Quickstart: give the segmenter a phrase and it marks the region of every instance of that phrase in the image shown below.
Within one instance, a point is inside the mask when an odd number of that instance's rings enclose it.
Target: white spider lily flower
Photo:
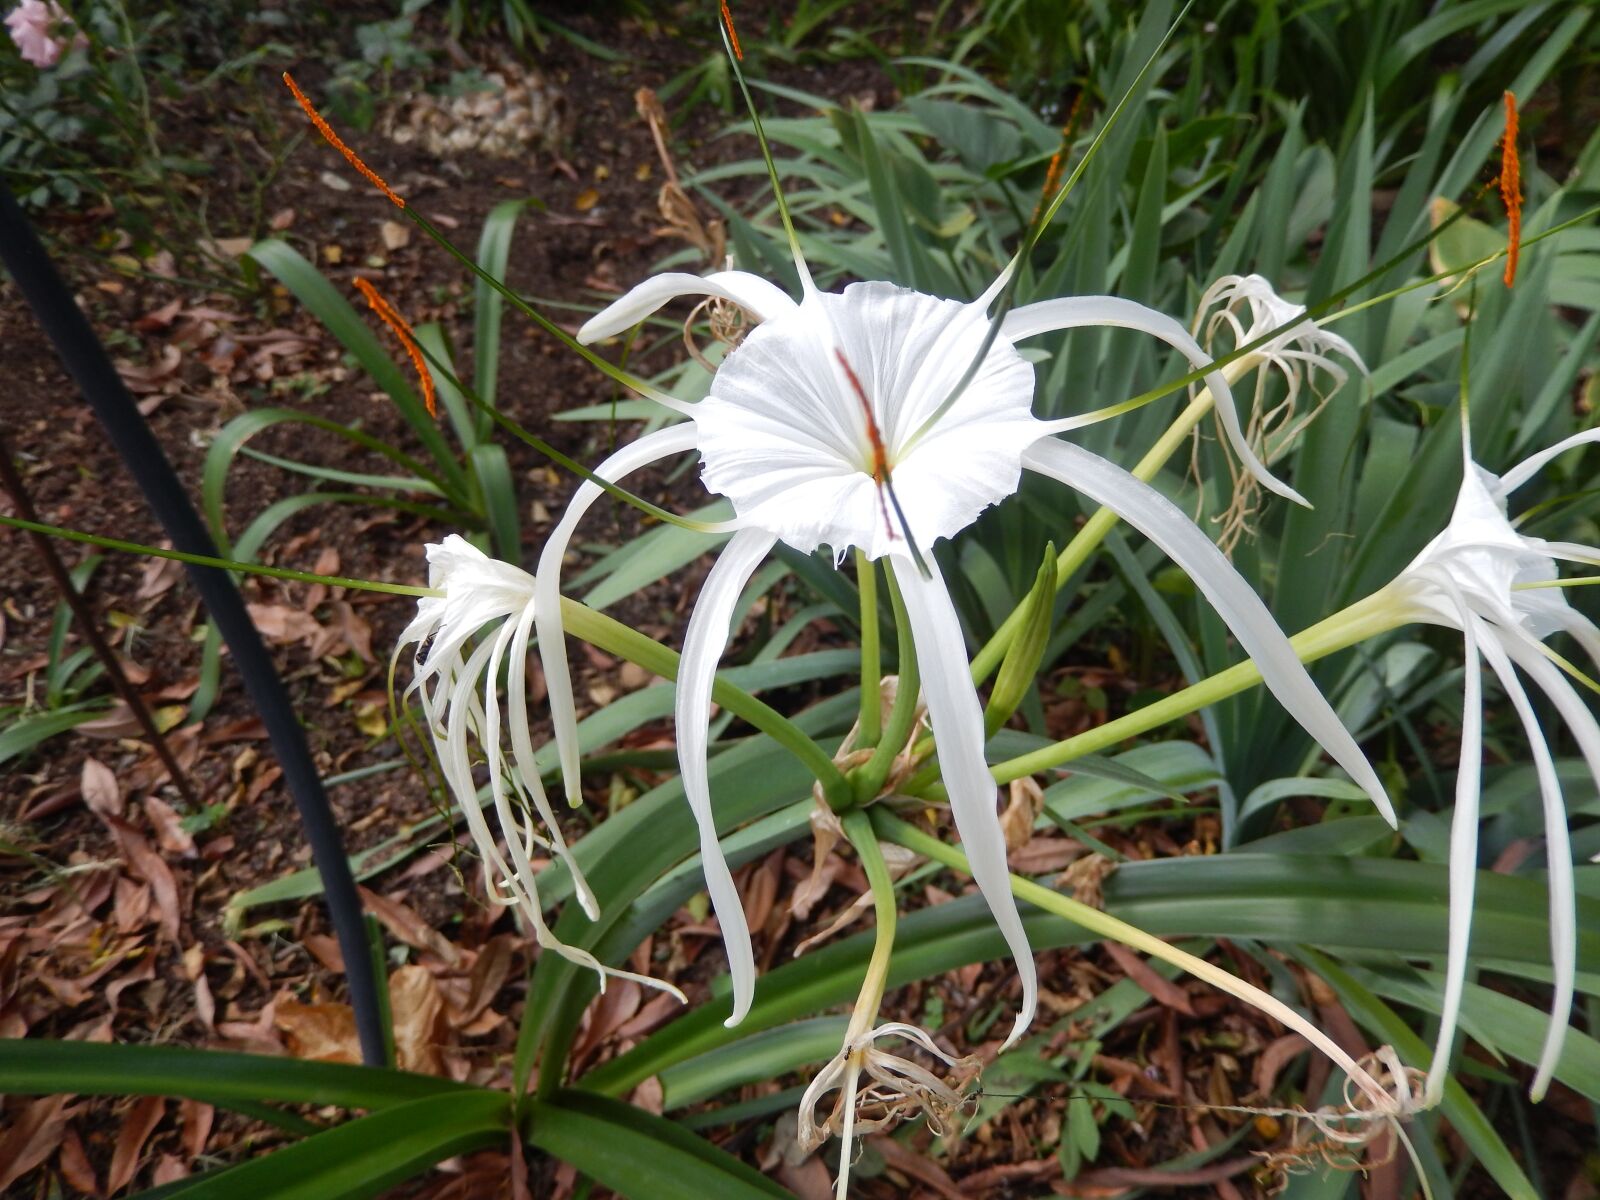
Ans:
[[[541,782],[530,737],[527,704],[527,661],[535,604],[535,578],[521,569],[490,558],[457,534],[426,547],[431,587],[443,594],[421,598],[415,618],[402,633],[395,654],[411,643],[419,646],[413,679],[405,694],[419,697],[444,780],[462,811],[485,869],[491,902],[515,907],[534,932],[539,945],[599,974],[602,992],[608,975],[631,979],[684,998],[677,988],[649,977],[606,967],[586,951],[561,942],[545,924],[533,857],[541,852],[559,857],[567,865],[579,903],[591,920],[599,916],[597,903],[561,832]],[[476,743],[486,761],[494,812],[509,863],[479,802],[468,738]],[[506,664],[511,756],[502,752],[498,677]],[[532,819],[533,812],[543,822],[543,834]]]
[[[1023,999],[1008,1045],[1026,1029],[1036,1008],[1037,984],[1033,960],[1010,887],[994,784],[985,760],[982,707],[970,677],[963,633],[945,584],[930,560],[924,577],[904,530],[920,548],[954,535],[1017,489],[1023,467],[1056,477],[1111,509],[1166,549],[1217,605],[1281,702],[1394,820],[1377,776],[1311,680],[1261,601],[1209,540],[1163,496],[1127,472],[1053,436],[1082,422],[1043,422],[1032,415],[1034,374],[1013,343],[1036,334],[1091,324],[1144,330],[1175,347],[1198,368],[1210,359],[1181,323],[1140,305],[1113,297],[1060,298],[1009,312],[966,388],[948,402],[983,347],[998,286],[970,304],[941,299],[884,283],[856,283],[835,294],[808,288],[798,304],[758,276],[726,270],[705,278],[676,273],[649,280],[583,325],[578,338],[588,343],[627,329],[677,295],[710,294],[734,300],[760,321],[718,367],[706,398],[686,407],[689,423],[644,437],[601,464],[595,474],[609,482],[660,458],[697,449],[707,489],[732,501],[734,535],[707,577],[687,628],[677,682],[676,725],[682,780],[700,828],[704,875],[727,947],[733,986],[733,1025],[748,1011],[754,988],[754,958],[742,905],[719,846],[708,780],[707,744],[712,684],[741,590],[778,540],[807,554],[826,544],[841,558],[851,547],[887,561],[905,599],[952,815],[981,890],[1017,963]],[[558,607],[559,571],[574,528],[601,489],[585,482],[541,553],[537,623],[554,725],[570,799],[578,799],[576,719]],[[1225,378],[1214,370],[1205,376],[1238,452],[1250,462]],[[1299,498],[1260,467],[1264,485]]]
[[[1565,1038],[1573,995],[1576,953],[1575,882],[1567,819],[1554,763],[1517,668],[1539,687],[1568,726],[1600,787],[1600,724],[1541,642],[1558,632],[1569,633],[1600,668],[1600,628],[1570,606],[1559,587],[1546,586],[1557,579],[1559,559],[1600,565],[1600,549],[1525,536],[1507,516],[1507,498],[1555,456],[1581,444],[1600,441],[1600,430],[1590,430],[1565,439],[1498,477],[1472,462],[1468,445],[1464,477],[1450,522],[1385,590],[1405,619],[1440,624],[1463,632],[1466,655],[1462,743],[1451,837],[1449,935],[1442,1024],[1426,1089],[1430,1103],[1441,1097],[1457,1026],[1466,970],[1476,872],[1483,728],[1481,662],[1486,662],[1500,682],[1529,738],[1545,818],[1550,902],[1551,948],[1555,986],[1550,1023],[1530,1094],[1539,1100],[1547,1089]]]

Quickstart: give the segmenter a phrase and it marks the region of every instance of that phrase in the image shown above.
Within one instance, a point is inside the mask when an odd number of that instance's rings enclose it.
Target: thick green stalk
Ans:
[[[878,795],[885,783],[896,759],[903,750],[912,732],[920,691],[920,672],[908,616],[893,573],[889,572],[885,575],[896,626],[898,649],[898,679],[896,697],[885,728],[871,758],[854,775],[854,798],[857,803],[865,803]]]
[[[1252,660],[1246,660],[1166,697],[1098,727],[1030,753],[993,765],[992,772],[998,784],[1004,783],[1067,763],[1076,758],[1103,750],[1241,692],[1262,682],[1260,671]],[[1385,588],[1361,600],[1290,638],[1290,643],[1301,660],[1308,663],[1409,622],[1405,607]]]
[[[884,993],[894,942],[897,914],[893,882],[879,844],[879,835],[865,809],[855,809],[843,815],[842,822],[846,836],[857,853],[871,890],[875,915],[874,946],[860,993],[852,1012],[845,1039],[846,1046],[873,1027]]]
[[[859,548],[855,552],[860,608],[861,642],[860,706],[857,745],[865,748],[877,746],[881,733],[882,721],[880,687],[881,669],[876,567]]]
[[[742,718],[796,755],[822,784],[831,806],[844,807],[852,800],[852,788],[828,754],[797,727],[765,703],[720,677],[714,684],[713,699],[722,708]],[[562,616],[567,632],[606,652],[623,657],[667,679],[676,679],[681,655],[641,633],[568,597],[562,597]]]
[[[1013,873],[1009,881],[1014,896],[1053,914],[1068,919],[1101,938],[1111,939],[1178,967],[1268,1014],[1303,1037],[1340,1067],[1370,1097],[1380,1113],[1393,1112],[1395,1101],[1366,1070],[1311,1022],[1277,998],[1226,971],[1098,909]],[[970,866],[963,852],[895,817],[880,805],[869,809],[871,822],[883,838],[970,876]]]

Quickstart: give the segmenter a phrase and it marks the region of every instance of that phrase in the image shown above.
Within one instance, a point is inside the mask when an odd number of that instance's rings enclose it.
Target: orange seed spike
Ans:
[[[744,58],[729,5],[727,0],[721,0],[721,14],[725,24],[733,51],[736,59],[742,62]]]
[[[425,405],[430,417],[437,417],[437,407],[435,387],[433,379],[410,326],[367,278],[358,276],[354,280],[355,286],[363,295],[372,311],[391,328],[406,351],[419,378]]]
[[[329,144],[339,151],[354,168],[398,207],[406,209],[406,202],[344,142],[317,110],[289,73],[285,71],[282,75],[283,80],[313,125]]]
[[[1522,207],[1523,199],[1520,181],[1520,161],[1517,150],[1518,118],[1517,102],[1513,93],[1507,90],[1504,94],[1505,119],[1499,184],[1508,219],[1508,246],[1504,282],[1508,288],[1512,287],[1517,269],[1520,248]]]

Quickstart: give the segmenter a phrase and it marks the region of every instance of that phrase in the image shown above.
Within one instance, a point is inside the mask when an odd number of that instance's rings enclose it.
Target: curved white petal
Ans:
[[[1534,1100],[1542,1099],[1559,1058],[1568,1026],[1574,983],[1576,956],[1575,886],[1569,830],[1558,790],[1553,797],[1542,791],[1545,800],[1546,836],[1552,931],[1552,955],[1555,968],[1555,995],[1552,1005],[1552,1021],[1529,1094]],[[1505,643],[1505,652],[1529,675],[1551,701],[1573,735],[1595,781],[1600,787],[1600,723],[1561,672],[1535,647],[1518,640]],[[1532,725],[1527,726],[1536,757],[1541,749],[1547,757],[1548,750]]]
[[[673,299],[683,296],[704,295],[727,299],[747,310],[761,322],[798,307],[779,287],[758,276],[742,271],[721,271],[705,276],[676,272],[665,273],[646,279],[586,322],[579,330],[577,338],[580,343],[588,344],[629,329]]]
[[[1369,796],[1391,825],[1397,824],[1394,811],[1373,768],[1313,681],[1263,602],[1204,533],[1160,493],[1121,468],[1080,447],[1051,437],[1037,442],[1024,456],[1024,465],[1081,492],[1137,528],[1187,572],[1217,610],[1259,670],[1266,685],[1295,718]]]
[[[1600,441],[1600,428],[1592,428],[1572,435],[1534,454],[1505,473],[1500,479],[1504,495],[1514,492],[1553,459],[1568,450],[1577,446]]]
[[[752,1001],[755,976],[753,949],[741,900],[720,847],[709,789],[708,742],[710,715],[715,669],[728,640],[734,606],[745,584],[775,543],[774,536],[757,530],[744,530],[734,535],[707,576],[689,622],[678,672],[675,713],[677,744],[682,781],[699,829],[703,871],[712,903],[721,927],[733,985],[734,1009],[726,1024],[731,1027],[743,1019]]]
[[[924,579],[913,563],[895,555],[889,559],[906,605],[943,778],[971,871],[1013,955],[1022,987],[1022,1001],[1016,1021],[1003,1049],[1013,1044],[1031,1024],[1037,1003],[1037,974],[1034,960],[1011,889],[1004,836],[996,808],[996,786],[984,757],[984,715],[971,679],[961,627],[941,576],[930,559],[931,578]]]
[[[568,802],[575,806],[581,803],[577,718],[566,649],[560,602],[560,577],[565,554],[580,520],[605,490],[597,483],[584,479],[540,552],[535,579],[535,622],[553,727]],[[596,468],[595,475],[613,484],[633,471],[665,457],[695,449],[695,428],[689,423],[650,433],[611,455]]]
[[[1455,600],[1464,638],[1465,667],[1461,748],[1449,852],[1449,906],[1446,972],[1440,1028],[1426,1084],[1426,1102],[1431,1107],[1442,1099],[1457,1031],[1468,960],[1477,871],[1480,790],[1483,732],[1481,663],[1479,653],[1478,621],[1457,589],[1445,578],[1440,581]]]
[[[1048,331],[1087,326],[1112,326],[1143,331],[1164,341],[1182,353],[1197,369],[1213,361],[1184,326],[1169,316],[1132,301],[1108,296],[1087,296],[1047,300],[1015,309],[1004,317],[1001,334],[1012,342]],[[1205,379],[1229,442],[1247,470],[1266,488],[1298,504],[1309,505],[1298,492],[1275,478],[1259,460],[1242,430],[1232,393],[1221,369],[1206,372]]]

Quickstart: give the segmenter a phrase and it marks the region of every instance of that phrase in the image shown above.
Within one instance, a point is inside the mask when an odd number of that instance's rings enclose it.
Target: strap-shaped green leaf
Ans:
[[[525,1126],[528,1142],[553,1156],[571,1163],[597,1182],[633,1200],[770,1200],[793,1195],[744,1163],[674,1123],[617,1100],[570,1089],[557,1092],[548,1100],[529,1105]]]
[[[511,1095],[482,1089],[463,1089],[458,1092],[415,1099],[347,1123],[228,1170],[195,1178],[191,1184],[162,1195],[194,1200],[360,1200],[418,1174],[451,1156],[507,1141],[512,1123]]]
[[[226,1107],[273,1102],[381,1109],[441,1093],[459,1100],[479,1094],[483,1090],[429,1076],[349,1065],[191,1048],[28,1039],[0,1039],[0,1094],[155,1095],[191,1098]]]

